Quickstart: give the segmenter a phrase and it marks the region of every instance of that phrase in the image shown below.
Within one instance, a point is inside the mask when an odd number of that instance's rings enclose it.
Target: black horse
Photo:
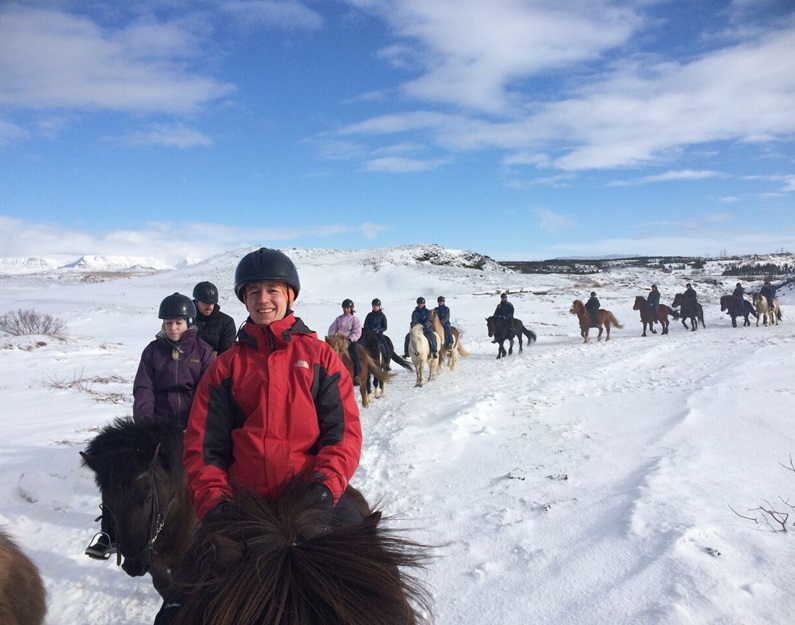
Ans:
[[[126,419],[116,419],[113,424],[103,427],[82,453],[83,463],[95,473],[95,481],[101,492],[103,515],[111,515],[117,546],[117,565],[123,560],[122,567],[129,576],[141,576],[150,572],[155,589],[165,598],[169,595],[172,584],[171,572],[181,560],[197,522],[193,508],[189,500],[184,468],[182,463],[183,431],[176,426],[153,423],[140,425]]]
[[[743,300],[743,304],[742,309],[739,301],[732,295],[725,295],[721,297],[721,310],[731,316],[733,327],[737,327],[737,317],[743,317],[744,321],[743,326],[750,326],[749,315],[753,314],[754,318],[758,318],[757,312],[749,301]]]
[[[684,293],[677,293],[672,304],[672,308],[681,307],[680,313],[674,312],[674,318],[681,318],[683,326],[687,329],[694,331],[698,329],[698,322],[701,322],[702,327],[705,327],[702,304],[698,303],[693,304],[692,300],[685,298]],[[691,319],[691,327],[687,326],[686,319]]]
[[[178,591],[172,601],[165,602],[154,624],[189,625],[211,622],[215,625],[340,625],[420,625],[430,621],[430,595],[421,582],[405,570],[423,568],[428,562],[428,548],[391,533],[381,526],[381,513],[366,510],[361,522],[352,526],[338,526],[329,521],[328,512],[307,501],[305,482],[293,481],[283,490],[276,502],[270,503],[248,492],[237,493],[226,520],[205,523],[197,531],[176,576]]]
[[[384,371],[389,371],[389,364],[390,360],[401,366],[408,371],[414,371],[411,363],[397,354],[394,349],[394,345],[389,337],[385,335],[383,336],[389,347],[391,358],[387,359],[383,346],[377,334],[372,330],[368,328],[363,328],[359,342],[374,362]],[[376,377],[372,377],[372,384],[376,398],[381,397],[385,392],[387,384]],[[371,376],[368,375],[366,381],[366,389],[368,394],[371,393]]]
[[[510,338],[509,325],[506,318],[502,317],[491,316],[486,319],[489,338],[493,337],[495,343],[499,344],[497,359],[512,354],[513,346],[513,338]],[[536,334],[524,326],[521,320],[514,318],[513,323],[514,334],[518,338],[519,352],[523,351],[523,335],[527,338],[528,346],[538,339]],[[509,348],[507,352],[504,347],[504,342],[509,340]]]

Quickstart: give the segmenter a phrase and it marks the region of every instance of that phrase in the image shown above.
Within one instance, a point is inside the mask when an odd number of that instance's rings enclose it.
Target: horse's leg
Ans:
[[[656,334],[656,330],[654,328],[654,324],[655,322],[653,312],[650,311],[650,314],[649,319],[650,317],[649,326],[649,330],[654,334]]]
[[[642,324],[643,328],[642,337],[646,337],[647,335],[646,333],[647,323],[646,321],[642,319]]]
[[[609,321],[604,324],[604,328],[606,332],[606,336],[605,339],[606,341],[610,340],[610,323]],[[602,328],[600,325],[599,332],[599,336],[601,337],[602,332]]]

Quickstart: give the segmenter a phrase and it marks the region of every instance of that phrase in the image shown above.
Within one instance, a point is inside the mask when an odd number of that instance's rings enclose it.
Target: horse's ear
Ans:
[[[85,466],[94,469],[94,463],[96,456],[80,451],[79,453],[82,459],[82,464]]]

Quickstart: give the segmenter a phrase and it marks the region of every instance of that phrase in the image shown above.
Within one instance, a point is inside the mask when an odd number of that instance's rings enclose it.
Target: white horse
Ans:
[[[446,360],[451,372],[456,370],[459,355],[466,358],[471,355],[461,346],[459,331],[455,326],[451,326],[451,334],[453,341],[451,346],[447,349],[443,349],[440,343],[439,353],[441,360]],[[435,311],[431,311],[432,326],[435,333],[438,336],[444,337],[444,328]]]
[[[422,324],[415,324],[410,331],[410,337],[409,354],[415,369],[417,378],[415,387],[423,387],[423,373],[426,362],[429,367],[429,372],[428,381],[432,380],[434,376],[440,372],[441,368],[439,358],[431,359],[431,351],[429,342],[427,338],[424,334],[424,330]],[[442,339],[434,332],[438,347],[442,347]]]
[[[765,296],[758,293],[753,295],[753,302],[758,314],[756,324],[758,328],[760,318],[764,318],[764,325],[777,325],[780,314],[780,310],[777,298],[773,298],[773,305],[772,310],[769,306],[768,301],[766,296]]]

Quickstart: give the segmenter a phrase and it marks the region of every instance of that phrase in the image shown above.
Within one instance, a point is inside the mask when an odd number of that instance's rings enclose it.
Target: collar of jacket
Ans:
[[[185,348],[196,342],[198,330],[195,326],[191,326],[182,336],[179,342],[172,341],[165,333],[162,329],[155,337],[158,341],[165,343],[168,347],[177,349],[183,353]]]
[[[237,340],[255,349],[260,349],[260,343],[267,344],[271,350],[286,346],[291,340],[293,334],[314,335],[314,331],[308,328],[300,318],[294,316],[293,311],[288,311],[284,318],[274,322],[268,326],[255,325],[249,317],[237,333]]]

